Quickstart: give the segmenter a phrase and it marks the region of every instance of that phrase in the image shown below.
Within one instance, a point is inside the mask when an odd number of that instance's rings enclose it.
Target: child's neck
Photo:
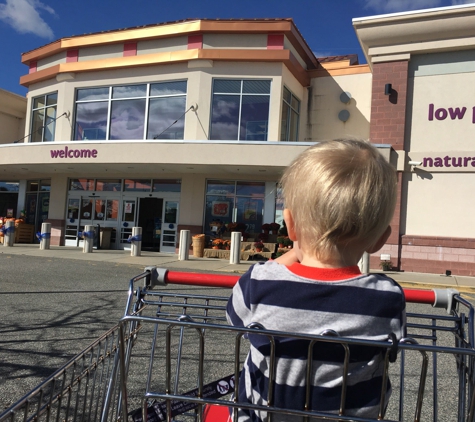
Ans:
[[[324,260],[318,259],[314,256],[309,255],[302,251],[302,258],[300,262],[303,265],[311,267],[324,268],[342,268],[357,265],[359,261],[360,257],[358,255],[354,256],[354,254],[336,255]]]

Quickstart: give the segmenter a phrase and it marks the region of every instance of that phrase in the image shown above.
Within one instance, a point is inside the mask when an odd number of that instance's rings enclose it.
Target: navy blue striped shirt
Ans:
[[[254,322],[262,325],[269,330],[320,335],[325,330],[332,330],[342,337],[379,341],[386,341],[390,333],[394,333],[399,341],[405,334],[405,301],[402,289],[395,281],[381,274],[360,275],[358,267],[335,269],[323,269],[294,264],[289,267],[270,261],[264,264],[257,264],[242,276],[234,288],[227,306],[228,321],[235,326],[245,327]],[[351,346],[345,415],[374,418],[378,416],[384,367],[383,356],[380,349],[366,346]],[[305,401],[308,342],[290,338],[276,338],[276,368],[273,404],[278,407],[303,410]],[[340,406],[344,351],[342,345],[319,342],[312,349],[312,372],[310,380],[310,409],[338,414]],[[262,335],[249,335],[250,349],[241,374],[238,395],[239,402],[267,405],[269,378],[269,362],[270,348],[268,339]],[[239,421],[266,421],[267,413],[239,410]],[[276,415],[273,420],[301,420],[288,417],[280,418]]]

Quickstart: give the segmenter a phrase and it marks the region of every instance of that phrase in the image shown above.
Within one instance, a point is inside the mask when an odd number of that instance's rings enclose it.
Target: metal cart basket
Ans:
[[[257,325],[246,328],[231,327],[226,323],[225,310],[230,291],[216,289],[233,287],[238,277],[232,276],[171,272],[149,266],[144,272],[130,281],[125,313],[120,322],[16,403],[0,415],[0,422],[9,421],[202,421],[210,408],[229,409],[234,418],[238,408],[267,412],[269,421],[283,421],[298,417],[302,420],[355,421],[385,420],[396,421],[475,421],[474,364],[475,360],[473,314],[473,306],[453,289],[427,291],[406,289],[408,337],[398,343],[365,341],[340,337],[331,332],[315,336],[267,330]],[[339,415],[314,411],[308,406],[301,409],[283,409],[273,402],[271,392],[266,406],[239,403],[232,393],[239,383],[239,372],[249,347],[247,338],[249,334],[266,336],[271,347],[275,338],[290,337],[308,341],[310,352],[324,342],[340,344],[347,365],[351,345],[360,345],[380,348],[385,357],[386,373],[383,382],[381,403],[385,403],[386,381],[390,377],[393,392],[386,410],[381,406],[379,420],[345,416],[346,373],[342,374],[343,382]],[[433,305],[430,313],[410,312],[411,303]]]

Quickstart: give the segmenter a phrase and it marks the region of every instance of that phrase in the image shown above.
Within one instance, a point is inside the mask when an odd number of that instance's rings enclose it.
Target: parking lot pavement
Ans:
[[[238,275],[246,270],[253,262],[232,265],[222,260],[193,258],[187,261],[179,261],[176,256],[146,252],[141,257],[132,257],[125,251],[97,251],[87,254],[76,248],[61,248],[42,251],[35,245],[0,248],[0,264],[2,268],[0,298],[0,411],[20,398],[102,334],[117,323],[123,313],[130,279],[143,271],[144,267],[154,265],[176,271],[189,271],[205,273],[215,272]],[[470,278],[464,277],[459,278],[436,275],[396,274],[388,274],[410,286],[457,286],[473,292]],[[191,287],[170,285],[163,288],[169,291],[190,291]],[[213,294],[227,295],[229,291],[221,289],[212,289]],[[200,293],[199,288],[193,288],[193,293]]]

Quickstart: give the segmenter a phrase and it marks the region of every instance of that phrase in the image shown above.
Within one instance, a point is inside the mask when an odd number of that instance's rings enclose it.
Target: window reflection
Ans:
[[[243,226],[244,230],[250,233],[260,233],[262,228],[264,207],[265,187],[265,182],[232,181],[228,181],[208,180],[207,187],[205,217],[205,232],[213,236],[213,222],[219,221],[223,224],[227,224],[231,222],[239,223]]]
[[[178,119],[185,113],[186,101],[186,97],[181,97],[177,98],[174,97],[170,98],[159,98],[150,100],[149,109],[149,123],[147,135],[147,139],[184,139],[184,119]]]
[[[121,179],[98,179],[96,182],[96,191],[111,191],[120,192],[121,190]]]
[[[70,179],[70,185],[69,190],[79,190],[90,191],[94,190],[94,179]]]
[[[112,103],[111,121],[110,130],[110,139],[114,140],[143,139],[145,118],[145,99],[141,100],[132,100],[116,101]]]
[[[79,89],[76,96],[76,103],[73,140],[125,140],[152,139],[184,139],[184,119],[186,104],[186,81],[170,81],[150,84],[116,86],[111,88],[107,87]],[[38,128],[42,127],[44,116],[44,111],[38,111],[37,116],[32,116]],[[148,115],[144,114],[148,104]]]
[[[153,192],[180,192],[181,190],[181,180],[179,179],[154,179],[153,182]]]
[[[117,200],[107,200],[106,211],[106,220],[117,220],[118,216],[119,201]]]
[[[239,140],[266,141],[268,134],[269,107],[270,101],[270,80],[214,80],[213,89],[211,128],[210,139],[215,140]]]
[[[151,190],[151,180],[149,179],[125,179],[124,182],[124,191],[146,192],[152,191]]]
[[[106,140],[107,126],[108,104],[107,102],[94,102],[90,103],[77,104],[76,109],[75,131],[74,140]]]

